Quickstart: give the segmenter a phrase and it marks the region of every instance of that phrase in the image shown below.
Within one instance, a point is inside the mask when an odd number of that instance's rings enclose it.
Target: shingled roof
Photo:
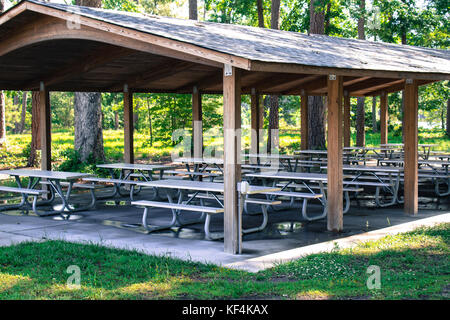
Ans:
[[[190,44],[215,51],[260,62],[271,62],[302,65],[316,67],[339,68],[361,70],[396,71],[401,72],[430,73],[450,75],[450,51],[362,40],[316,35],[309,35],[296,32],[291,32],[228,24],[195,21],[142,14],[43,2],[32,0],[25,1],[112,24],[118,26]]]

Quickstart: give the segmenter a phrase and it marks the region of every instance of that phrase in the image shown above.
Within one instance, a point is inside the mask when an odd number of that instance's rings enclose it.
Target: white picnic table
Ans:
[[[388,182],[390,186],[384,186],[382,187],[393,195],[391,201],[383,203],[380,199],[379,190],[380,192],[380,187],[376,187],[376,191],[375,200],[378,206],[383,207],[390,206],[400,202],[398,196],[398,192],[400,184],[401,175],[404,170],[400,167],[373,166],[351,165],[343,165],[343,171],[351,172],[355,172],[355,176],[352,176],[350,181],[344,181],[344,187],[347,185],[357,183],[366,176],[373,176],[376,180],[380,184]],[[322,166],[321,169],[327,169],[327,166]]]
[[[185,157],[181,157],[176,159],[172,162],[177,163],[179,163],[184,164],[188,172],[204,172],[207,167],[212,166],[216,168],[219,172],[223,174],[223,168],[224,160],[221,158],[205,158]],[[190,165],[193,165],[193,168],[190,167]]]
[[[251,159],[256,159],[258,165],[269,166],[273,168],[279,168],[280,163],[286,170],[291,172],[296,170],[298,165],[298,161],[303,157],[299,155],[275,154],[242,154],[242,156]],[[261,164],[261,160],[265,159],[267,161]],[[295,161],[294,165],[292,165],[292,161]]]
[[[146,164],[124,163],[111,163],[107,164],[98,164],[96,168],[101,168],[108,169],[110,173],[112,180],[120,180],[127,181],[133,175],[135,177],[144,181],[153,181],[153,172],[159,171],[159,178],[162,179],[164,174],[165,170],[173,169],[173,166],[157,164]],[[124,197],[125,193],[120,190],[121,184],[119,183],[114,183],[114,190],[112,194],[102,196],[101,199],[113,198],[118,194]],[[119,170],[119,174],[117,175],[115,170]],[[157,195],[157,190],[153,190],[155,191],[155,198]],[[140,189],[136,190],[136,194]]]
[[[33,210],[37,215],[42,216],[56,214],[60,214],[64,219],[68,219],[72,212],[84,210],[88,209],[95,205],[95,201],[91,202],[88,206],[79,207],[70,200],[70,195],[73,185],[76,180],[93,176],[92,174],[75,172],[50,171],[45,170],[17,169],[13,170],[6,170],[0,171],[0,174],[3,174],[11,176],[15,178],[18,188],[35,189],[40,185],[41,180],[45,179],[50,187],[51,188],[52,196],[49,200],[43,201],[38,204],[50,204],[54,199],[54,194],[58,194],[63,204],[57,209],[45,212],[39,211],[33,205]],[[66,181],[68,185],[67,191],[65,193],[61,185],[62,181]],[[29,177],[29,180],[26,187],[21,179]]]
[[[201,192],[206,192],[212,196],[223,209],[223,203],[216,194],[224,194],[224,183],[186,180],[174,180],[168,179],[166,180],[158,180],[138,183],[138,185],[142,186],[167,189],[167,197],[170,204],[179,203],[177,204],[189,205],[196,197]],[[240,197],[239,204],[239,227],[242,232],[242,215],[245,199],[248,195],[252,195],[269,192],[282,190],[280,188],[268,186],[254,186],[250,185],[246,182],[242,182],[237,184],[238,193]],[[179,216],[182,210],[172,209],[173,218],[171,223],[163,228],[169,228],[178,225],[183,226],[192,223],[200,223],[203,216],[198,220],[189,223],[181,222]],[[189,191],[192,193],[185,202],[183,201],[185,192]],[[175,202],[173,194],[169,191],[173,190],[178,196],[178,200]],[[156,226],[155,230],[161,229],[161,227]],[[210,223],[205,221],[205,225]],[[242,247],[240,243],[238,247]]]

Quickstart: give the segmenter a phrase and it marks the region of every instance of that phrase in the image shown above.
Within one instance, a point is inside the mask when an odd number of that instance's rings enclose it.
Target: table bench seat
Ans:
[[[11,193],[15,193],[26,194],[30,195],[37,196],[48,193],[49,192],[45,190],[31,189],[15,187],[0,186],[0,191]]]
[[[206,217],[204,221],[204,225],[205,237],[210,240],[218,239],[224,237],[215,237],[211,234],[210,229],[210,222],[211,216],[220,213],[224,212],[224,208],[214,207],[182,204],[156,201],[141,200],[139,201],[132,201],[131,204],[141,207],[144,207],[144,212],[142,218],[142,224],[144,228],[150,232],[156,231],[158,230],[169,229],[178,225],[183,226],[195,223],[199,223],[202,222],[204,214],[206,214]],[[160,208],[171,209],[172,215],[172,221],[168,224],[164,226],[149,226],[147,222],[147,218],[149,213],[149,208]],[[178,213],[183,210],[186,211],[202,212],[202,216],[197,220],[187,223],[183,223],[179,221]]]

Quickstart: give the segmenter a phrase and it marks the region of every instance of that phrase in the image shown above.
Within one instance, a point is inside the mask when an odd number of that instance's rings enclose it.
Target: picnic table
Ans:
[[[212,166],[216,169],[223,174],[223,168],[224,160],[221,158],[204,158],[186,157],[182,157],[174,160],[175,163],[180,163],[185,165],[188,172],[204,172],[208,167]],[[193,165],[193,169],[191,170],[190,164],[191,165]]]
[[[177,226],[184,226],[189,224],[202,222],[205,212],[207,215],[205,221],[205,234],[208,239],[216,239],[209,230],[210,219],[211,215],[223,211],[208,207],[203,205],[199,207],[190,205],[202,192],[206,192],[211,195],[211,198],[215,200],[222,209],[224,204],[217,194],[224,194],[224,183],[184,180],[180,181],[172,180],[156,180],[147,182],[140,182],[139,185],[144,186],[166,189],[168,203],[154,202],[149,202],[145,200],[132,202],[132,204],[146,207],[143,218],[143,224],[149,232],[156,230],[171,228]],[[239,228],[242,233],[242,215],[244,203],[247,196],[267,192],[280,190],[280,188],[263,186],[254,186],[250,185],[246,182],[238,183],[238,192],[240,196],[239,223]],[[172,220],[168,225],[162,226],[148,226],[146,221],[148,211],[146,206],[151,207],[170,208],[172,211]],[[201,218],[188,222],[184,222],[180,220],[180,214],[182,210],[187,211],[197,211],[202,212]],[[186,192],[191,192],[187,200],[183,201]],[[174,200],[174,194],[178,194],[178,200]],[[200,198],[201,203],[203,203],[203,198]]]
[[[250,173],[246,174],[246,177],[257,178],[261,179],[265,185],[271,179],[273,186],[276,186],[279,181],[285,180],[288,182],[278,184],[281,188],[280,192],[274,192],[270,194],[272,197],[283,196],[291,198],[291,206],[295,198],[303,199],[302,211],[301,213],[304,218],[309,221],[321,219],[327,215],[327,202],[324,184],[328,179],[326,174],[319,173],[287,172],[259,172],[257,173]],[[311,217],[307,212],[307,201],[311,199],[316,199],[321,202],[324,208],[323,212],[319,216]],[[289,191],[290,192],[284,191],[289,189],[295,183],[299,184],[308,191],[305,193],[300,193]],[[315,186],[311,185],[318,183],[320,192],[318,194],[315,190],[314,192]]]
[[[288,171],[292,172],[297,170],[298,162],[302,157],[297,155],[275,154],[244,154],[241,156],[251,159],[256,159],[258,165],[269,166],[272,168],[279,168],[279,164]],[[262,164],[261,160],[266,160]],[[295,161],[294,165],[293,166],[292,161]]]
[[[63,219],[67,219],[70,217],[70,213],[91,208],[95,205],[95,197],[93,197],[90,204],[86,206],[79,206],[71,201],[70,196],[76,180],[92,176],[92,174],[73,172],[51,171],[43,170],[15,169],[17,170],[6,170],[0,171],[0,173],[14,177],[17,184],[17,192],[22,194],[22,199],[21,203],[17,205],[17,209],[23,209],[28,210],[29,206],[38,216],[45,216],[49,215],[60,214]],[[26,199],[31,190],[36,190],[39,185],[41,184],[43,178],[46,183],[45,184],[49,186],[52,196],[48,200],[38,203],[35,200],[31,206]],[[54,194],[58,195],[62,202],[62,205],[57,209],[49,211],[41,211],[37,209],[37,206],[42,204],[51,204],[55,198]],[[28,178],[29,180],[26,187],[24,184],[23,178]],[[67,190],[63,191],[63,185],[67,186]],[[11,209],[15,206],[8,206],[7,209]],[[23,188],[23,194],[19,191]],[[93,192],[91,188],[91,195],[93,196]]]
[[[111,179],[104,179],[98,177],[96,181],[95,178],[89,179],[90,181],[95,182],[109,182],[113,183],[114,189],[112,194],[102,196],[101,199],[113,198],[118,195],[124,196],[126,194],[121,190],[121,186],[126,184],[126,182],[133,178],[144,181],[152,181],[154,172],[159,171],[159,179],[162,179],[164,175],[164,171],[169,169],[173,169],[173,166],[163,165],[157,164],[143,164],[121,163],[111,163],[109,164],[98,164],[97,167],[100,168],[108,169],[110,173]],[[158,190],[154,189],[155,193],[154,197],[158,196],[157,195],[157,191]],[[135,189],[135,193],[139,192],[140,188]],[[120,172],[117,174],[117,170]]]
[[[356,185],[363,185],[376,187],[375,201],[378,206],[383,207],[394,205],[401,202],[398,197],[398,192],[400,184],[401,173],[403,173],[403,168],[397,167],[373,166],[349,165],[343,165],[343,171],[356,173],[354,175],[349,177],[350,181],[344,180],[343,186]],[[388,191],[392,196],[391,201],[387,202],[381,201],[380,190],[382,189]],[[368,182],[362,180],[372,180],[372,177],[375,182],[368,181]],[[322,166],[321,169],[327,169],[327,166]]]

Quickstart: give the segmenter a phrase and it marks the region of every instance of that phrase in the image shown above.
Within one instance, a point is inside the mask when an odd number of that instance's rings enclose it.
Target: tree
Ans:
[[[5,143],[6,139],[6,131],[5,112],[5,104],[6,104],[5,100],[5,96],[3,91],[0,91],[0,146],[1,146]],[[5,6],[4,0],[0,0],[0,13],[1,13],[5,10],[4,4]]]
[[[74,95],[74,117],[75,137],[74,141],[75,149],[78,151],[81,161],[86,161],[90,156],[92,160],[104,160],[103,136],[102,125],[101,98],[101,93],[95,92],[76,92]],[[102,0],[76,0],[77,5],[100,8],[102,4]]]
[[[357,100],[356,128],[356,146],[365,146],[365,97],[358,97]],[[359,8],[358,31],[358,39],[365,40],[365,0],[359,0]]]
[[[447,100],[447,110],[446,114],[447,112],[446,121],[446,132],[449,137],[450,137],[450,98],[448,99]]]
[[[326,108],[324,104],[322,96],[309,96],[308,101],[308,107],[309,145],[310,149],[325,149],[325,112]],[[309,34],[325,34],[325,18],[330,9],[329,5],[325,5],[325,1],[310,0],[309,11],[310,22],[309,29]]]
[[[267,152],[269,153],[273,150],[279,150],[279,95],[271,95],[268,99],[269,105],[269,120],[267,148]],[[272,0],[271,11],[271,29],[279,29],[280,5],[280,0]]]
[[[194,20],[198,20],[197,0],[189,0],[189,19]]]
[[[40,123],[40,111],[39,109],[40,95],[39,91],[32,91],[32,114],[31,133],[32,137],[31,141],[30,150],[27,166],[31,167],[36,166],[38,161],[37,156],[37,152],[41,147]]]
[[[263,28],[265,28],[264,17],[263,0],[257,0],[257,5],[258,23],[258,27]]]

